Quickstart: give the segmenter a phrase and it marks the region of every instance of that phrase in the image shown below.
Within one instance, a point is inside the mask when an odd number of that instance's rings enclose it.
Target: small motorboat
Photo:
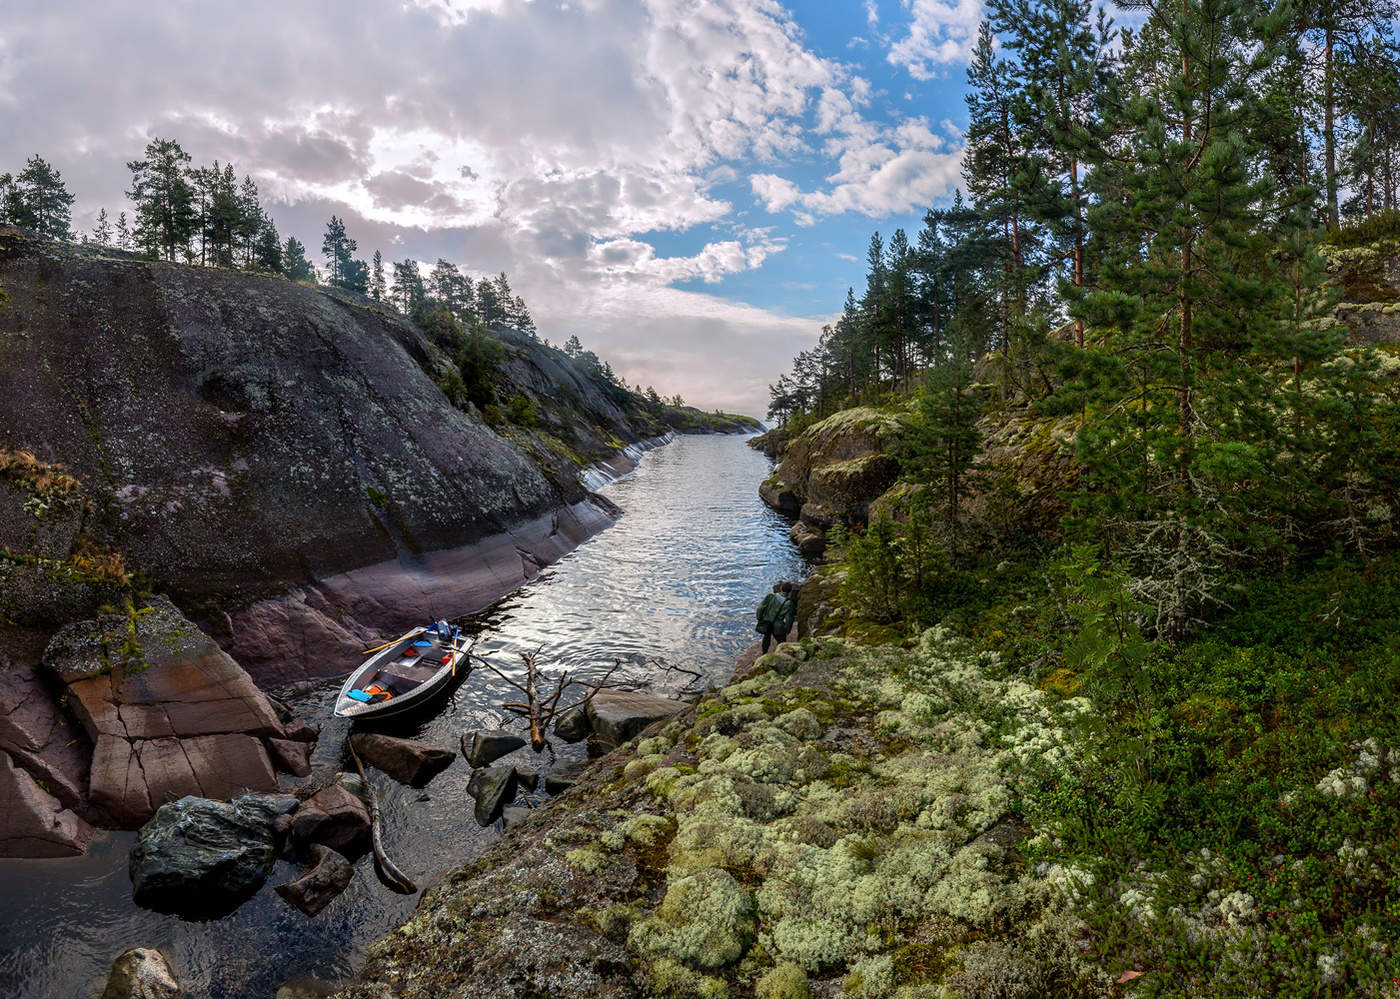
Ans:
[[[467,648],[459,643],[459,629],[441,620],[430,626],[414,629],[376,650],[366,662],[351,673],[339,692],[334,711],[335,716],[361,720],[376,719],[394,716],[421,706],[446,687],[458,673],[462,660],[467,656]]]

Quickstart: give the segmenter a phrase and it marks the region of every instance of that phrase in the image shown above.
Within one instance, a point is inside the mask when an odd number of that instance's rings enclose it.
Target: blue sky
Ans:
[[[10,6],[0,27],[0,171],[17,169],[35,152],[54,162],[77,197],[75,225],[87,229],[101,206],[114,216],[125,207],[126,165],[153,135],[178,139],[200,164],[218,159],[253,177],[279,226],[317,251],[326,218],[341,214],[366,259],[377,248],[389,259],[452,260],[473,275],[506,270],[529,304],[543,336],[558,341],[575,332],[629,379],[698,404],[763,414],[771,383],[840,307],[847,285],[861,286],[869,233],[904,227],[913,239],[928,206],[945,202],[960,179],[966,61],[981,13],[979,0],[902,0],[786,5],[766,0],[334,0],[151,4],[136,0],[55,0]]]

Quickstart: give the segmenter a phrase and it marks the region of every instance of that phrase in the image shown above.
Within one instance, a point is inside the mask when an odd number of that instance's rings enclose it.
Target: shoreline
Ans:
[[[264,689],[343,674],[360,662],[365,644],[377,644],[383,631],[397,632],[429,618],[455,618],[483,611],[539,575],[541,571],[615,523],[624,511],[595,491],[632,473],[645,453],[675,441],[674,432],[631,444],[616,454],[579,471],[588,495],[579,501],[467,545],[383,561],[326,577],[213,619],[197,622]]]

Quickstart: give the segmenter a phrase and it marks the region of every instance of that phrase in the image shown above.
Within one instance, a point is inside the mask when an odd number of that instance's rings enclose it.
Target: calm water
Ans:
[[[545,673],[598,676],[621,660],[613,679],[663,692],[679,690],[694,679],[669,665],[700,673],[705,682],[722,682],[740,651],[753,641],[751,610],[775,579],[800,577],[803,564],[787,538],[787,524],[758,500],[757,489],[769,462],[737,437],[684,437],[646,456],[634,474],[601,490],[626,511],[622,519],[486,614],[459,622],[477,631],[476,650],[513,675],[519,673],[520,653],[537,651]],[[396,895],[377,882],[370,857],[361,859],[351,887],[313,920],[284,904],[270,887],[295,878],[300,869],[280,861],[263,890],[234,914],[212,923],[190,923],[138,909],[131,902],[126,860],[134,833],[108,833],[77,861],[0,861],[0,996],[57,999],[95,995],[114,956],[129,946],[157,947],[167,955],[190,995],[220,999],[271,999],[282,982],[303,975],[343,981],[361,964],[363,948],[405,920],[419,897]],[[385,809],[385,845],[402,870],[423,887],[439,872],[473,858],[499,835],[476,826],[465,787],[471,771],[461,757],[424,791],[409,789],[369,771]],[[408,722],[390,731],[456,747],[463,731],[502,724],[501,702],[520,699],[508,684],[478,668],[451,696],[435,717]],[[313,763],[317,771],[338,769],[348,726],[328,718],[338,681],[328,681],[297,701],[302,716],[325,723]],[[504,760],[545,770],[552,761],[525,748]],[[560,746],[559,760],[582,757],[582,746]]]

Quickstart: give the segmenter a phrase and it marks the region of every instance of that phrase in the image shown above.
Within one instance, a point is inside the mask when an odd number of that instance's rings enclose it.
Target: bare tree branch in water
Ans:
[[[571,677],[567,671],[560,676],[553,691],[546,696],[540,696],[538,660],[541,649],[536,649],[533,653],[520,653],[526,669],[525,683],[519,682],[483,658],[473,655],[478,662],[525,696],[525,702],[507,702],[502,705],[503,709],[528,720],[531,745],[535,752],[541,752],[548,744],[545,733],[560,715],[576,708],[585,706],[600,689],[615,688],[621,684],[610,682],[612,675],[622,664],[619,659],[598,682],[587,682]],[[570,687],[582,687],[587,691],[581,699],[561,708],[559,704]]]

